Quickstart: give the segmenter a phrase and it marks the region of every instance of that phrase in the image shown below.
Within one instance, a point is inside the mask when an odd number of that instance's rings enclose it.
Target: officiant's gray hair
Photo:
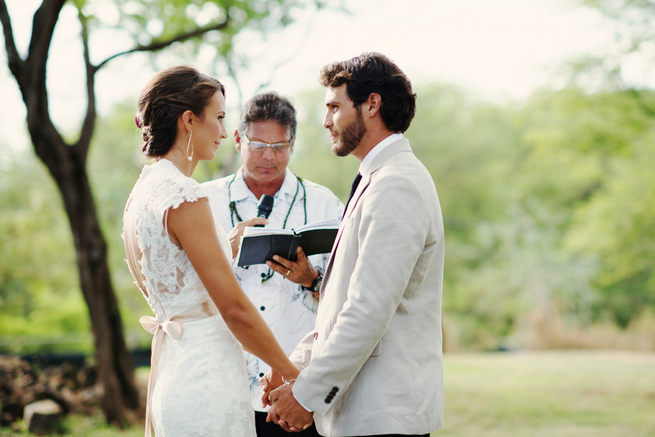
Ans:
[[[264,92],[256,95],[249,99],[244,105],[241,112],[238,132],[243,135],[247,133],[248,124],[253,122],[273,120],[290,129],[291,136],[290,141],[292,142],[295,137],[297,124],[296,115],[296,111],[291,102],[288,98],[281,96],[275,92]]]

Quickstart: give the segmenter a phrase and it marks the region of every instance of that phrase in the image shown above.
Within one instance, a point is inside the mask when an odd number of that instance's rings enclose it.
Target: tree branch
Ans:
[[[49,48],[52,41],[55,26],[58,20],[60,12],[67,0],[44,0],[34,14],[32,26],[32,35],[29,46],[27,63],[30,64],[34,63],[34,65],[30,65],[30,69],[39,68],[37,69],[45,68]]]
[[[117,53],[106,58],[95,67],[96,71],[103,67],[108,62],[120,56],[138,52],[154,52],[166,48],[174,43],[184,41],[201,36],[210,31],[221,30],[225,29],[228,25],[229,21],[229,16],[221,23],[215,24],[204,27],[198,28],[192,31],[180,34],[168,39],[153,42],[146,45],[138,45],[134,48]]]
[[[10,70],[18,82],[20,87],[23,88],[22,79],[22,74],[24,65],[24,61],[20,57],[17,50],[13,36],[13,31],[11,21],[5,1],[6,0],[0,0],[0,21],[2,24],[4,35],[6,52],[8,59],[8,65]]]
[[[46,69],[49,50],[51,44],[55,26],[66,0],[44,0],[33,15],[32,33],[28,53],[23,72],[23,79],[25,86],[21,88],[27,111],[27,123],[35,151],[51,171],[58,165],[57,154],[48,150],[48,144],[62,144],[63,140],[53,124],[49,113],[46,80],[47,73]]]
[[[94,130],[97,112],[96,114],[95,92],[94,88],[95,84],[95,75],[97,68],[92,65],[90,58],[88,22],[86,17],[78,7],[78,16],[81,26],[81,36],[83,47],[83,54],[86,76],[87,108],[79,139],[76,143],[76,147],[80,149],[79,151],[83,156],[85,160]]]

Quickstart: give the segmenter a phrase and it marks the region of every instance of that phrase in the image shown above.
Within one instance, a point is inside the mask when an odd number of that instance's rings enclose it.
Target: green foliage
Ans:
[[[618,37],[621,38],[621,42],[625,50],[629,52],[637,50],[645,43],[652,42],[655,37],[655,32],[652,26],[652,18],[655,14],[655,4],[649,0],[582,0],[581,3],[592,8],[596,9],[606,16],[617,22],[621,27]]]
[[[526,129],[525,140],[531,150],[525,161],[527,173],[534,175],[532,182],[528,177],[523,198],[536,195],[549,209],[561,211],[561,243],[569,253],[586,257],[587,262],[599,265],[597,271],[590,279],[594,287],[603,294],[594,304],[593,312],[597,318],[612,317],[624,327],[646,306],[653,304],[652,260],[655,248],[645,236],[651,234],[655,223],[651,199],[653,195],[652,116],[643,106],[644,99],[653,99],[648,93],[638,98],[631,92],[611,92],[588,95],[575,88],[557,93],[548,93],[534,97],[526,109]]]
[[[265,40],[268,33],[292,24],[301,9],[335,7],[341,7],[342,0],[164,0],[118,0],[111,2],[100,0],[77,0],[73,3],[77,6],[81,21],[88,23],[92,34],[109,33],[115,38],[134,42],[135,46],[125,47],[125,50],[149,51],[154,58],[173,59],[191,59],[195,62],[202,62],[203,70],[215,74],[234,76],[235,72],[247,67],[250,58],[245,54],[234,49],[239,34],[254,34]],[[158,51],[165,47],[165,52]]]
[[[457,88],[432,83],[418,88],[418,113],[406,136],[435,179],[445,219],[446,257],[444,308],[446,335],[456,349],[486,349],[523,344],[527,329],[538,335],[534,317],[578,327],[614,322],[626,328],[647,309],[655,309],[655,281],[653,275],[655,212],[655,165],[652,150],[655,134],[648,109],[655,94],[623,92],[586,93],[576,88],[538,92],[520,105],[501,106],[475,100]],[[5,169],[0,227],[7,240],[0,248],[0,337],[58,334],[67,335],[86,330],[86,316],[77,283],[72,246],[57,194],[44,171],[28,156],[20,155]],[[125,265],[120,231],[123,206],[142,165],[139,134],[133,123],[134,103],[130,101],[99,121],[88,164],[103,231],[109,246],[110,267],[130,346],[146,345],[150,338],[137,324],[138,315],[149,312]],[[359,163],[354,157],[336,158],[322,123],[324,90],[319,89],[296,95],[295,104],[299,113],[298,137],[290,166],[298,175],[330,187],[344,201]],[[200,165],[193,176],[201,182],[233,171],[240,163],[231,137],[222,144],[216,160]]]
[[[655,219],[652,208],[653,166],[651,130],[652,116],[647,109],[652,98],[649,93],[611,92],[587,94],[575,88],[537,93],[522,106],[498,107],[473,101],[461,92],[447,87],[434,86],[420,90],[417,117],[407,134],[415,149],[435,178],[444,213],[447,249],[444,303],[445,312],[462,347],[493,347],[512,338],[511,334],[535,313],[565,316],[584,325],[609,317],[625,327],[646,308],[653,305],[653,266],[655,248],[649,239]],[[635,201],[634,192],[643,193],[644,201]]]
[[[28,152],[14,152],[13,158],[9,160],[2,172],[0,190],[0,233],[3,237],[0,249],[0,350],[31,350],[34,343],[42,343],[45,348],[52,348],[63,342],[67,350],[74,349],[88,350],[89,334],[88,318],[77,280],[77,268],[70,233],[59,195],[44,167]]]
[[[655,131],[651,127],[643,132],[643,136],[635,141],[630,159],[616,159],[609,168],[607,181],[575,214],[570,232],[567,236],[567,243],[572,249],[596,256],[601,267],[595,282],[605,296],[603,301],[612,309],[610,313],[621,326],[627,326],[639,308],[649,305],[655,305],[655,276],[653,272],[653,256],[655,252],[655,242],[651,237],[655,232],[655,161],[652,149]]]
[[[589,90],[589,83],[599,83],[617,90],[633,90],[642,88],[645,84],[652,89],[651,83],[648,77],[649,66],[655,59],[655,54],[652,48],[655,41],[655,29],[652,25],[652,20],[655,15],[655,3],[650,0],[580,0],[576,2],[595,10],[608,20],[604,27],[613,29],[614,35],[612,43],[596,56],[584,56],[574,61],[570,66],[576,80],[581,77],[587,79],[579,83]],[[634,60],[642,64],[636,70],[643,70],[635,75]],[[649,110],[653,116],[653,109]]]

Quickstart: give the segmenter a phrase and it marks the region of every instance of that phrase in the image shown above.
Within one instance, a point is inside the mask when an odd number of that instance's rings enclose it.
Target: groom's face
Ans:
[[[346,156],[354,151],[359,145],[367,130],[362,117],[361,111],[361,107],[355,107],[353,103],[348,97],[345,84],[335,88],[331,87],[327,88],[325,101],[326,107],[326,113],[323,124],[325,128],[329,130],[332,142],[332,152],[339,156]]]

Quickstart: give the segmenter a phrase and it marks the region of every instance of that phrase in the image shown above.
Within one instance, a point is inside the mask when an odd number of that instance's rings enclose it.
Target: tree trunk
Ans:
[[[159,51],[175,43],[201,37],[209,32],[225,30],[229,23],[229,10],[225,10],[226,15],[223,21],[192,29],[165,39],[154,38],[148,45],[137,44],[132,48],[112,55],[96,65],[91,64],[89,42],[88,16],[84,13],[81,2],[74,2],[82,28],[81,36],[86,74],[87,109],[78,142],[68,145],[61,136],[52,122],[48,109],[48,94],[46,86],[48,52],[59,15],[67,0],[43,0],[33,16],[32,31],[27,57],[23,59],[16,48],[11,21],[5,0],[0,0],[0,23],[3,29],[7,63],[19,86],[27,111],[27,125],[36,154],[46,166],[53,177],[61,194],[74,239],[81,289],[88,308],[94,339],[100,381],[104,389],[102,408],[109,423],[123,424],[126,410],[136,410],[139,405],[134,376],[132,358],[126,348],[118,306],[111,282],[107,262],[107,248],[101,232],[86,170],[86,158],[93,134],[96,116],[94,83],[96,72],[111,60],[130,53]],[[250,5],[245,1],[244,10],[250,10]]]
[[[124,341],[122,325],[118,304],[112,285],[107,262],[107,247],[100,228],[85,166],[85,159],[79,149],[61,142],[46,144],[34,148],[40,151],[39,155],[48,168],[60,191],[69,221],[74,241],[81,289],[88,308],[94,340],[99,380],[103,388],[102,409],[108,422],[119,425],[124,425],[126,410],[138,410],[138,393],[134,380],[133,361]],[[33,141],[37,135],[32,134]]]
[[[111,282],[107,261],[107,247],[101,232],[86,170],[86,159],[96,119],[94,85],[94,75],[97,70],[90,65],[88,49],[88,37],[85,20],[81,20],[83,30],[82,37],[87,77],[87,110],[80,137],[77,143],[70,145],[66,143],[53,124],[48,109],[48,96],[46,85],[48,53],[55,26],[66,0],[44,0],[34,14],[31,38],[27,58],[22,60],[14,43],[11,23],[5,1],[0,0],[0,21],[3,27],[9,68],[17,81],[27,110],[27,126],[36,154],[46,166],[53,177],[59,189],[69,221],[74,241],[81,289],[88,308],[94,340],[99,381],[103,389],[102,408],[108,422],[119,425],[124,425],[127,410],[136,410],[139,404],[137,391],[134,381],[134,372],[132,358],[125,344],[118,305]]]

